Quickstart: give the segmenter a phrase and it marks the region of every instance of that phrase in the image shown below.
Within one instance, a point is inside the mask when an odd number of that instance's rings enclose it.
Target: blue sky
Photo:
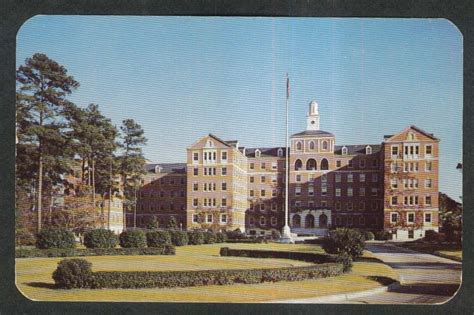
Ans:
[[[34,53],[41,52],[65,66],[81,85],[71,96],[71,100],[82,107],[94,102],[118,126],[124,118],[133,118],[142,125],[149,140],[144,152],[147,158],[155,162],[185,162],[186,147],[205,134],[212,133],[224,139],[238,139],[243,146],[284,146],[285,102],[285,73],[289,73],[291,84],[290,133],[305,129],[308,104],[313,99],[318,102],[321,116],[321,129],[335,133],[337,144],[381,143],[383,135],[396,133],[413,124],[440,137],[440,190],[457,199],[462,193],[462,175],[454,168],[462,159],[462,35],[452,23],[443,19],[288,18],[202,17],[75,16],[36,16],[24,23],[17,36],[17,66]]]

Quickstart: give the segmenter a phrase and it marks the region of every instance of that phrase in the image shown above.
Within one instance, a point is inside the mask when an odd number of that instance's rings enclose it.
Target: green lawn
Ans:
[[[103,289],[99,290],[83,289],[64,290],[54,289],[54,283],[51,276],[61,258],[28,258],[16,259],[17,285],[22,293],[32,300],[63,301],[154,301],[187,302],[257,302],[284,299],[314,297],[347,292],[354,292],[378,287],[383,285],[371,277],[387,277],[396,279],[398,277],[391,268],[386,265],[371,259],[371,254],[366,252],[364,262],[355,262],[352,273],[330,278],[292,282],[265,283],[250,285],[241,284],[237,285],[160,289]],[[120,271],[132,271],[146,270],[150,271],[171,270],[189,270],[253,268],[265,268],[309,265],[301,261],[282,259],[263,259],[232,257],[219,257],[219,248],[225,246],[236,248],[324,252],[318,245],[302,244],[235,244],[235,243],[177,247],[177,256],[104,256],[86,257],[93,265],[93,271],[115,270]]]
[[[428,242],[418,241],[414,241],[412,242],[396,243],[396,245],[402,247],[410,249],[421,252],[432,254],[443,257],[451,259],[458,261],[462,261],[462,250],[461,246],[457,245],[449,244],[440,244]]]

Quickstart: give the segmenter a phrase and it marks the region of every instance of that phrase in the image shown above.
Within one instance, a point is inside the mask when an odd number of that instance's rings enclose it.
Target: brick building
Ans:
[[[319,128],[320,117],[317,103],[313,101],[309,106],[306,130],[290,136],[289,173],[289,223],[293,233],[325,235],[329,228],[343,226],[366,229],[375,231],[383,229],[392,233],[394,239],[414,239],[424,236],[424,230],[438,230],[438,138],[412,125],[396,135],[385,136],[380,144],[336,145],[336,136]],[[164,224],[172,214],[185,229],[199,228],[219,230],[233,230],[237,228],[255,235],[267,234],[274,230],[281,230],[284,224],[285,147],[259,148],[247,148],[239,145],[238,141],[225,141],[209,133],[187,148],[187,164],[148,164],[145,184],[139,193],[137,226],[145,226],[151,215],[156,215]]]

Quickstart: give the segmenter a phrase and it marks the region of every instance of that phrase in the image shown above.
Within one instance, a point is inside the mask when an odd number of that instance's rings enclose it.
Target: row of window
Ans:
[[[419,187],[418,182],[419,184],[419,180],[415,178],[409,178],[411,179],[404,178],[406,179],[402,179],[403,187],[406,189],[414,188],[418,188]],[[424,180],[424,187],[427,188],[432,188],[433,186],[433,180],[428,178]],[[392,190],[393,189],[397,189],[399,180],[396,178],[392,178],[390,181]]]
[[[349,211],[355,210],[364,211],[369,209],[366,209],[366,204],[363,200],[357,204],[357,210],[353,202],[348,202],[342,203],[338,201],[336,201],[334,205],[335,210],[339,211],[343,209]],[[376,201],[372,201],[371,204],[370,210],[377,210],[378,208],[379,203]]]
[[[379,189],[375,187],[372,187],[371,190],[371,196],[375,197],[378,196],[379,192]],[[352,187],[348,187],[346,190],[346,194],[344,194],[348,197],[352,197],[354,195],[353,193],[353,189]],[[337,197],[341,197],[342,195],[342,191],[344,191],[340,188],[335,188],[335,196]],[[366,196],[366,191],[365,187],[361,187],[360,189],[359,187],[359,196]]]
[[[178,180],[177,178],[170,177],[168,178],[162,178],[154,180],[153,183],[158,184],[170,184],[172,185],[176,183],[177,184],[184,184],[186,183],[186,179],[183,177]]]
[[[420,205],[419,204],[419,196],[415,195],[413,196],[403,196],[403,205],[408,206]],[[391,199],[390,204],[393,206],[398,205],[402,200],[399,199],[399,196],[391,196],[390,201]],[[426,205],[430,205],[432,204],[432,200],[431,196],[425,196],[424,199],[424,204]]]
[[[390,223],[397,223],[401,218],[400,214],[395,212],[391,212],[390,215]],[[406,222],[409,223],[415,223],[415,213],[413,212],[409,212],[407,213],[406,214]],[[432,221],[432,214],[430,213],[424,213],[423,216],[423,222],[426,223],[431,223]]]
[[[277,181],[277,177],[276,175],[272,175],[271,177],[271,181],[272,183],[276,183]],[[265,176],[260,176],[260,183],[265,183],[267,179],[267,177]],[[249,178],[249,182],[251,183],[255,183],[255,178],[254,176],[250,176]]]
[[[215,151],[204,151],[203,154],[203,160],[207,162],[215,162],[217,159],[217,152]],[[221,161],[227,161],[227,151],[221,151]],[[199,161],[199,152],[193,152],[193,161]]]
[[[215,198],[204,198],[202,199],[203,203],[202,202],[203,207],[216,207],[217,205],[217,199]],[[227,200],[225,197],[221,199],[220,207],[226,207],[227,205]],[[198,198],[194,198],[193,201],[193,207],[198,207],[200,204],[200,202]]]
[[[267,204],[261,203],[259,204],[250,204],[249,209],[249,210],[254,211],[261,210],[259,211],[264,211],[268,209],[270,206],[270,210],[275,211],[279,210],[278,209],[278,205],[275,203]]]
[[[266,170],[267,168],[267,163],[265,162],[261,162],[260,165],[260,170]],[[272,162],[271,165],[271,169],[273,170],[277,170],[278,167],[277,162]],[[254,170],[256,169],[256,163],[252,162],[250,163],[249,164],[249,169]]]
[[[347,216],[341,217],[339,216],[335,218],[336,226],[341,226],[345,225],[346,226],[351,226],[355,225],[364,226],[366,225],[366,221],[365,217],[361,216]],[[378,221],[374,218],[371,223],[372,226],[376,226]]]
[[[158,197],[158,196],[162,198],[169,196],[170,197],[176,197],[180,196],[181,197],[185,197],[185,193],[186,194],[184,190],[179,191],[175,190],[170,190],[172,191],[158,191],[160,192],[154,191],[140,191],[140,198],[144,198],[148,196],[147,195],[152,198],[154,197]]]
[[[205,217],[205,222],[208,223],[214,223],[214,215],[212,214],[206,214]],[[228,222],[228,218],[227,214],[220,214],[219,217],[220,218],[219,222],[224,224]],[[199,215],[195,214],[193,214],[193,218],[192,219],[193,223],[200,223],[199,220]]]
[[[329,148],[329,143],[327,140],[323,140],[321,143],[321,149],[325,151],[327,151]],[[303,149],[303,142],[301,141],[297,141],[295,147],[296,145],[296,151],[302,151]],[[314,141],[309,141],[308,145],[309,149],[309,150],[313,151],[316,149],[316,145]]]
[[[272,226],[276,226],[278,224],[278,220],[277,217],[271,217],[270,219],[270,223]],[[265,225],[267,224],[267,220],[266,217],[262,216],[261,216],[258,221],[260,225]],[[255,218],[251,216],[249,218],[249,225],[251,226],[255,225]]]
[[[419,157],[420,149],[420,145],[418,144],[404,144],[403,147],[403,152],[404,158],[411,158],[415,159]],[[391,148],[391,154],[392,158],[400,157],[400,150],[399,152],[400,146],[398,145],[392,145]],[[433,153],[433,146],[430,144],[424,146],[425,150],[425,156],[427,157],[431,157]]]
[[[214,182],[210,183],[202,183],[203,191],[206,192],[216,191],[217,186],[218,185]],[[226,182],[222,182],[221,184],[220,182],[220,190],[223,191],[227,191],[227,184]],[[199,183],[193,183],[193,191],[199,191]]]
[[[217,168],[215,167],[204,167],[203,170],[203,175],[206,176],[216,176],[217,174]],[[224,176],[227,175],[227,169],[226,167],[222,167],[220,170],[220,175]],[[199,168],[195,167],[194,169],[193,167],[193,174],[194,176],[198,176],[199,174]]]
[[[419,163],[417,162],[404,162],[401,166],[401,167],[396,164],[395,162],[391,162],[390,165],[390,169],[392,173],[403,170],[403,172],[418,172],[419,170]],[[426,161],[425,164],[425,171],[427,172],[431,172],[433,167],[431,161]]]
[[[186,205],[183,204],[179,206],[175,206],[173,203],[169,203],[171,204],[165,205],[163,204],[158,207],[158,206],[155,208],[156,207],[152,205],[148,207],[148,209],[151,213],[152,212],[156,210],[164,211],[165,209],[172,210],[178,210],[176,209],[186,210]],[[140,210],[143,211],[145,210],[145,205],[141,204],[140,206]]]

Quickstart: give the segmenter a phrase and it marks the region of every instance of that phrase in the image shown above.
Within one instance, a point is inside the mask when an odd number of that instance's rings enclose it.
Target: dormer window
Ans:
[[[372,148],[369,146],[367,146],[366,149],[366,153],[367,155],[372,154]]]
[[[155,167],[155,173],[161,173],[162,168],[158,165],[156,166]]]
[[[261,156],[261,152],[258,148],[255,152],[255,157],[260,157]]]
[[[282,148],[279,148],[277,152],[277,156],[280,157],[284,156],[283,155],[283,151]]]
[[[347,155],[348,154],[348,150],[347,147],[344,146],[342,149],[342,155]]]

